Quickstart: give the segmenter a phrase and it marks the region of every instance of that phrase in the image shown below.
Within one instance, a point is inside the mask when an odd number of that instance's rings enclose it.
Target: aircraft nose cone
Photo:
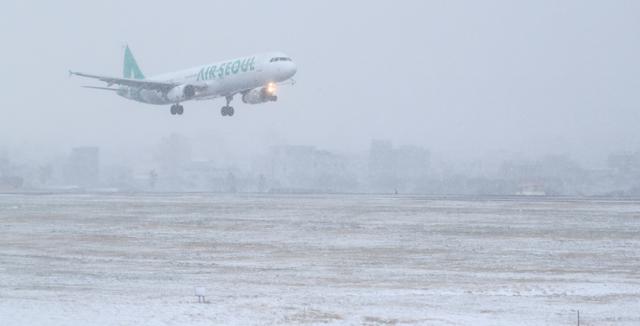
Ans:
[[[297,72],[297,66],[293,63],[292,62],[289,68],[288,66],[288,73],[290,76],[290,77],[294,76]]]

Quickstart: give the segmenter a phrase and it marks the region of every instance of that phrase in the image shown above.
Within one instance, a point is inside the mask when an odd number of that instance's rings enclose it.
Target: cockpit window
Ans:
[[[293,61],[290,58],[286,57],[276,57],[271,59],[270,58],[270,62],[287,61]]]

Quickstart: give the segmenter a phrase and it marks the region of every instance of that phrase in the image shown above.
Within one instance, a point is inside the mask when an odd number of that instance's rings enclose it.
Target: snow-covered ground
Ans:
[[[576,310],[580,310],[581,325],[640,325],[640,201],[433,198],[402,196],[330,195],[323,196],[233,195],[0,195],[0,325],[182,325],[327,324],[526,325],[576,325]],[[205,287],[207,304],[197,304],[194,288]]]

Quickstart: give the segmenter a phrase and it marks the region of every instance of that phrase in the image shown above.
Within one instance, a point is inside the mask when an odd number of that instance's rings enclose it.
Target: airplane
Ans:
[[[258,104],[278,100],[276,93],[278,83],[282,84],[288,81],[294,82],[292,78],[297,72],[297,67],[290,57],[281,52],[270,52],[228,60],[146,78],[139,67],[128,45],[126,45],[124,55],[123,75],[121,78],[70,71],[69,74],[99,80],[107,83],[107,87],[82,86],[86,88],[114,91],[119,96],[139,102],[158,105],[166,105],[171,104],[169,112],[173,115],[181,115],[185,112],[182,103],[191,100],[207,100],[222,97],[226,98],[226,105],[221,108],[222,116],[234,116],[234,108],[230,105],[235,95],[240,95],[243,102],[249,104]]]

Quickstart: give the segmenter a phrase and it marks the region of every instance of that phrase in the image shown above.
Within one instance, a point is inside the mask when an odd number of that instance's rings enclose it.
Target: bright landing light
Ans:
[[[277,88],[275,83],[269,83],[267,86],[266,90],[270,95],[274,95],[276,92]]]

